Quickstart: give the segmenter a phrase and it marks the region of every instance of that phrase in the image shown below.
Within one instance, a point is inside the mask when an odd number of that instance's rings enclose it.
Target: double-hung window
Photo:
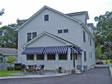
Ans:
[[[27,33],[27,41],[30,41],[31,39],[31,33]]]
[[[27,33],[27,42],[31,40],[37,36],[37,32],[33,32],[31,33]]]
[[[44,15],[44,21],[49,21],[49,15]]]
[[[35,32],[32,33],[32,38],[35,38],[37,35],[37,33]]]
[[[83,33],[83,41],[86,42],[86,35],[84,30]]]

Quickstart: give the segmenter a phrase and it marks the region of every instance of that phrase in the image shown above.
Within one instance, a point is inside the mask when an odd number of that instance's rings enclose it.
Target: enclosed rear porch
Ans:
[[[48,47],[39,47],[25,48],[22,54],[24,54],[24,55],[26,59],[27,60],[23,63],[27,65],[31,65],[33,64],[39,66],[37,65],[42,65],[46,66],[43,68],[46,70],[58,70],[60,68],[64,71],[70,70],[70,71],[74,69],[79,69],[80,71],[82,66],[81,61],[81,49],[71,46],[52,46]]]

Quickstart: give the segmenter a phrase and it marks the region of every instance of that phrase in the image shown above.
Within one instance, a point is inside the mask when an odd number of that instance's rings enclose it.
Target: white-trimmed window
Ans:
[[[90,37],[90,46],[92,46],[92,39]]]
[[[83,42],[86,42],[86,34],[84,30],[83,33]]]
[[[60,60],[67,60],[67,54],[58,54],[59,61]]]
[[[31,40],[37,36],[37,32],[33,32],[31,33],[27,33],[27,42]]]
[[[63,29],[64,33],[68,33],[68,29],[64,29],[64,31]]]
[[[62,33],[62,30],[58,30],[58,33]]]
[[[55,60],[56,58],[55,54],[47,54],[47,60]]]
[[[28,54],[27,56],[26,54],[26,59],[29,60],[34,60],[34,55],[32,54]]]
[[[36,60],[44,60],[44,54],[37,54],[36,56]]]
[[[45,15],[44,16],[44,21],[49,21],[49,15],[47,14]]]

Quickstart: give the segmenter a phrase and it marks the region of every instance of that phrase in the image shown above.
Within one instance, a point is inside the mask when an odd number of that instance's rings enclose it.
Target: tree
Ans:
[[[5,61],[9,64],[13,64],[16,60],[16,57],[12,56],[8,56],[7,60]]]
[[[0,12],[0,15],[1,17],[4,13],[5,9],[3,8]]]
[[[4,33],[4,35],[0,36],[0,46],[2,47],[13,48],[17,48],[18,42],[18,35],[17,31],[14,30],[19,27],[23,24],[23,23],[27,21],[28,20],[19,20],[18,18],[17,23],[13,24],[9,24],[8,26],[4,26],[0,28],[0,33]]]
[[[4,13],[5,9],[3,8],[0,12],[0,16],[2,16]],[[2,24],[0,21],[0,26]]]
[[[96,47],[96,53],[95,51],[96,57],[96,59],[100,59],[101,60],[103,56],[101,48],[101,45],[99,43]]]
[[[101,50],[103,55],[102,56],[103,59],[112,59],[112,52],[111,54],[112,51],[109,50],[112,50],[112,12],[107,12],[103,15],[101,15],[97,17],[95,17],[95,20],[97,23],[95,30],[94,37],[95,35],[96,42],[95,40],[96,46],[95,44],[96,47],[100,45],[102,45]]]
[[[4,34],[0,37],[0,46],[3,47],[13,48],[17,48],[17,32],[13,30],[15,29],[12,29],[7,26],[4,26],[0,28],[0,33]]]

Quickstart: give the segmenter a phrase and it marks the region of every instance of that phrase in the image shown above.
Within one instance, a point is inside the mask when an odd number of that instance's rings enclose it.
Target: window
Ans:
[[[85,31],[83,31],[83,41],[86,42],[86,38]]]
[[[67,60],[67,54],[59,54],[58,57],[59,55],[59,60]]]
[[[92,39],[90,37],[90,46],[92,46]]]
[[[49,15],[44,15],[44,21],[49,21]]]
[[[31,33],[27,33],[27,42],[31,40],[37,36],[37,32],[33,32]]]
[[[34,60],[34,55],[32,54],[28,54],[30,55],[25,55],[27,56],[27,60]]]
[[[39,60],[44,60],[44,54],[37,54],[36,59]]]
[[[62,33],[62,30],[58,30],[58,33]]]
[[[32,34],[32,38],[35,38],[37,36],[37,32],[33,32]]]
[[[55,54],[47,54],[47,59],[50,60],[55,60]]]
[[[64,33],[68,33],[68,29],[64,29]]]
[[[31,39],[31,33],[27,33],[27,41],[30,41]]]
[[[87,60],[86,55],[86,51],[84,51],[84,61],[86,61]]]

